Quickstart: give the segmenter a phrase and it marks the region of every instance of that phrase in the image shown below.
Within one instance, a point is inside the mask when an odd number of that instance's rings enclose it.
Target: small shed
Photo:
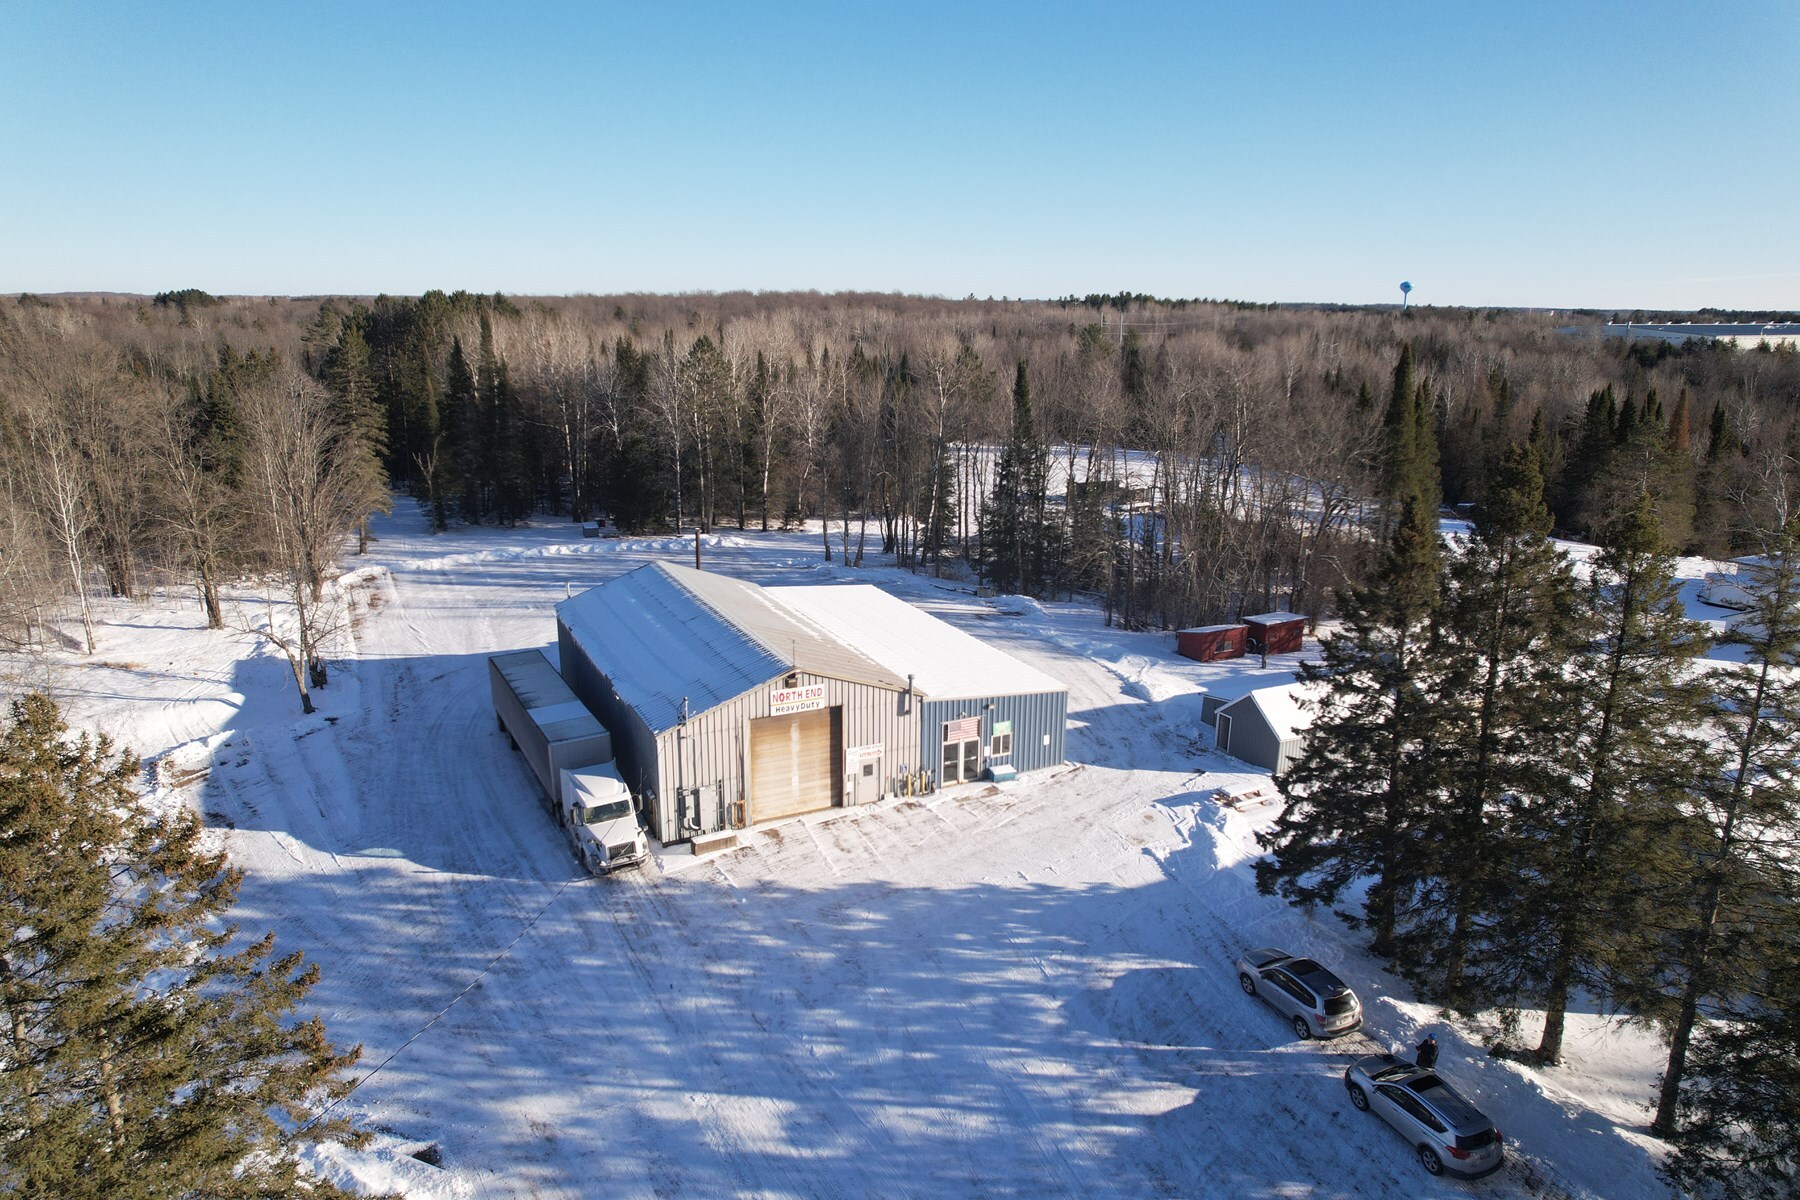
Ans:
[[[1210,662],[1239,658],[1245,654],[1248,626],[1241,624],[1222,624],[1177,631],[1177,653],[1199,662]]]
[[[1298,653],[1301,649],[1307,619],[1304,615],[1290,612],[1272,612],[1244,617],[1243,621],[1248,627],[1247,643],[1250,652],[1262,654]]]
[[[1222,752],[1268,770],[1275,775],[1281,775],[1303,751],[1306,733],[1313,721],[1313,713],[1307,701],[1319,698],[1321,685],[1288,685],[1258,689],[1218,708],[1215,715],[1216,747]]]

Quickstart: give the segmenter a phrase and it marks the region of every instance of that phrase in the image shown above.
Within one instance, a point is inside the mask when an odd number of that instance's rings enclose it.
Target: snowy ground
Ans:
[[[1210,794],[1256,774],[1200,745],[1198,690],[1233,694],[1290,675],[1294,661],[1200,665],[1173,656],[1171,635],[1119,633],[1088,606],[976,598],[968,588],[883,568],[855,572],[820,565],[816,535],[709,536],[705,566],[769,583],[855,578],[878,583],[1070,684],[1069,766],[998,787],[979,784],[753,831],[739,849],[703,859],[671,853],[643,872],[607,881],[580,878],[523,765],[494,728],[483,661],[489,652],[552,644],[554,601],[658,556],[692,562],[691,541],[585,541],[567,524],[428,537],[408,504],[349,578],[357,622],[316,716],[301,718],[284,661],[241,637],[205,631],[187,597],[109,608],[97,657],[54,674],[76,724],[101,727],[156,762],[161,786],[201,808],[247,873],[238,919],[323,964],[314,1002],[336,1039],[366,1047],[349,1110],[378,1137],[367,1151],[322,1153],[314,1166],[340,1180],[417,1197],[784,1196],[1656,1196],[1655,1143],[1642,1134],[1660,1053],[1653,1037],[1587,1013],[1574,1018],[1569,1065],[1541,1072],[1490,1059],[1363,955],[1333,917],[1310,918],[1253,890],[1254,833],[1273,813],[1222,810]],[[1513,1157],[1504,1172],[1473,1186],[1429,1179],[1386,1126],[1351,1109],[1338,1076],[1353,1055],[1410,1044],[1425,1025],[1440,1029],[1442,1072],[1498,1121]],[[1367,1004],[1366,1034],[1326,1045],[1296,1041],[1280,1017],[1238,992],[1232,958],[1265,943],[1315,955],[1347,977]]]

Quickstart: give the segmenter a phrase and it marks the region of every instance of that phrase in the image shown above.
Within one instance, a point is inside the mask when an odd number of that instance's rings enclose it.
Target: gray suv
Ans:
[[[1362,1005],[1352,990],[1332,972],[1309,958],[1295,958],[1276,948],[1262,948],[1250,951],[1237,961],[1240,986],[1247,995],[1258,997],[1289,1018],[1299,1038],[1340,1036],[1358,1029],[1362,1022]]]
[[[1481,1177],[1499,1169],[1503,1161],[1502,1137],[1495,1124],[1434,1073],[1388,1053],[1360,1058],[1346,1069],[1344,1079],[1351,1103],[1358,1109],[1379,1115],[1412,1145],[1422,1166],[1433,1175],[1448,1173],[1468,1178]]]

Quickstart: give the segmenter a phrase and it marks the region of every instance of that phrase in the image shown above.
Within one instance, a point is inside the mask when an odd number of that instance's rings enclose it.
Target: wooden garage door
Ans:
[[[751,721],[751,759],[750,822],[755,823],[829,807],[835,803],[839,784],[833,740],[833,709],[822,709],[800,714],[759,719]]]

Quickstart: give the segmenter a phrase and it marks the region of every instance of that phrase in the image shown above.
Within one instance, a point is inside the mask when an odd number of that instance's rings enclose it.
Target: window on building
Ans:
[[[989,757],[1001,757],[1010,755],[1013,747],[1013,736],[1011,732],[995,733],[990,741]]]

